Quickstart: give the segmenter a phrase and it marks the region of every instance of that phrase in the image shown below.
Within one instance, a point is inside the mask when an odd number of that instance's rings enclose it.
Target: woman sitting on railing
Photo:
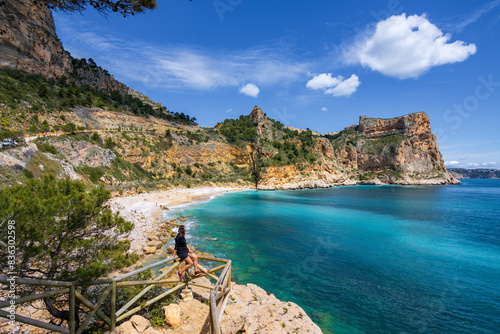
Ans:
[[[193,251],[189,249],[189,244],[187,244],[185,237],[185,225],[179,225],[178,233],[175,239],[175,246],[174,251],[172,257],[175,257],[175,255],[178,255],[180,259],[185,261],[186,265],[179,271],[177,271],[178,280],[182,280],[183,274],[186,271],[194,265],[195,272],[195,276],[201,275],[203,273],[200,271],[198,271],[198,260],[197,256]]]

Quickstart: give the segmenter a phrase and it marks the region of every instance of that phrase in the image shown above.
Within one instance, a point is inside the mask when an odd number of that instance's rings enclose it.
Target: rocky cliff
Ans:
[[[447,170],[436,142],[436,138],[431,132],[430,121],[426,113],[420,112],[390,119],[369,118],[361,116],[358,124],[349,128],[338,134],[333,142],[334,145],[338,145],[336,152],[342,165],[348,167],[369,173],[361,176],[361,181],[378,183],[379,182],[405,184],[450,184],[459,183]],[[394,173],[383,173],[390,170]]]
[[[22,71],[26,73],[42,75],[47,78],[58,78],[64,75],[68,76],[72,71],[71,61],[65,52],[59,39],[56,34],[56,30],[51,11],[43,1],[27,0],[20,1],[14,0],[0,0],[0,67],[5,67]]]
[[[379,184],[384,183],[407,184],[450,184],[458,182],[446,169],[430,127],[430,121],[425,113],[417,113],[390,119],[380,119],[361,116],[358,123],[339,132],[322,135],[312,131],[285,127],[279,122],[268,118],[257,105],[248,116],[241,116],[239,120],[225,121],[214,128],[199,128],[187,116],[187,123],[177,122],[166,108],[120,83],[91,59],[75,59],[65,52],[56,34],[52,14],[43,1],[25,0],[0,0],[0,67],[41,75],[44,79],[37,85],[36,78],[27,78],[4,71],[0,78],[1,88],[6,90],[5,103],[0,103],[2,118],[1,132],[3,137],[16,133],[57,131],[64,128],[90,131],[75,139],[51,137],[42,141],[41,152],[41,166],[60,164],[49,170],[56,171],[61,176],[79,177],[89,181],[116,185],[132,181],[170,183],[188,186],[192,183],[225,182],[253,183],[260,189],[286,189],[324,187],[342,184]],[[47,171],[24,161],[24,175],[40,175]],[[0,163],[5,175],[19,170]],[[60,78],[66,75],[69,81],[49,82],[45,78]],[[111,151],[100,157],[97,148]],[[96,91],[78,88],[93,86]],[[80,105],[97,106],[102,108],[85,108]],[[96,147],[90,148],[82,142],[89,142]],[[85,161],[77,157],[87,157]]]
[[[263,164],[262,177],[258,187],[262,189],[285,189],[326,187],[343,184],[456,184],[460,183],[447,170],[436,142],[436,138],[431,132],[430,121],[426,113],[420,112],[389,119],[372,118],[361,116],[358,124],[346,128],[338,133],[321,136],[311,132],[307,133],[295,131],[280,134],[279,125],[274,124],[275,131],[269,130],[268,120],[251,116],[252,119],[259,119],[258,130],[267,128],[267,132],[260,130],[259,135],[264,138],[264,142],[272,142],[272,146],[263,145]],[[282,162],[294,151],[290,149],[290,144],[308,151],[309,155],[306,160],[290,163],[291,159],[284,163]],[[296,136],[290,141],[290,136]]]
[[[278,334],[297,333],[322,334],[321,330],[307,315],[304,310],[294,303],[280,301],[272,294],[253,284],[241,285],[233,284],[229,299],[221,322],[221,333],[245,333]],[[184,301],[164,307],[165,317],[167,323],[172,325],[167,329],[159,327],[152,328],[150,322],[144,318],[136,315],[126,322],[120,325],[112,334],[139,334],[143,333],[154,334],[192,334],[209,333],[209,307],[206,303],[208,296],[207,290],[193,286],[192,291],[196,298]],[[208,279],[201,278],[196,280],[196,284],[211,284]]]
[[[232,183],[239,186],[255,184],[255,177],[258,189],[289,189],[327,187],[338,185],[373,184],[453,184],[460,183],[447,171],[436,143],[436,137],[431,133],[429,119],[425,113],[415,113],[391,119],[378,119],[361,116],[359,123],[335,134],[322,136],[309,131],[300,132],[286,128],[266,117],[258,107],[249,115],[240,119],[242,123],[231,128],[224,124],[214,128],[201,128],[196,125],[187,125],[153,117],[145,117],[96,108],[77,107],[69,111],[40,115],[38,121],[46,124],[46,128],[61,128],[69,123],[82,130],[77,136],[56,136],[57,132],[37,140],[42,156],[38,164],[23,162],[15,155],[9,155],[7,150],[0,162],[0,176],[26,169],[35,176],[49,170],[40,170],[40,165],[47,166],[46,157],[52,161],[49,165],[59,161],[60,166],[51,170],[61,177],[82,178],[91,182],[103,182],[111,186],[118,186],[125,183],[152,182],[185,186],[198,184],[208,186],[213,183]]]
[[[91,61],[89,65],[85,59],[75,59],[65,51],[57,35],[52,13],[44,1],[26,0],[21,1],[15,0],[0,0],[0,68],[6,68],[18,70],[30,74],[36,74],[46,78],[53,78],[58,79],[64,77],[81,85],[88,85],[99,90],[111,91],[115,90],[137,96],[149,103],[153,104],[150,99],[141,94],[136,92],[117,80],[105,70],[101,68]]]

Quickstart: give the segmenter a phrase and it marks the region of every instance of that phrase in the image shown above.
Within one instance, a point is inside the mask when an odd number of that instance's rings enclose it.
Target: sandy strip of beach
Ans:
[[[191,203],[195,201],[200,201],[208,199],[212,196],[232,192],[247,190],[246,188],[234,188],[212,187],[210,188],[180,189],[176,189],[165,191],[158,191],[123,197],[115,197],[109,201],[109,206],[113,212],[118,212],[124,219],[133,223],[134,227],[128,238],[131,242],[130,252],[142,255],[145,248],[148,244],[148,240],[159,230],[159,226],[163,221],[162,212],[167,209],[170,210],[179,205]]]

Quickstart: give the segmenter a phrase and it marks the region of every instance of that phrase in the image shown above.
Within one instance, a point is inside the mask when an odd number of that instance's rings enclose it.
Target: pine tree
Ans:
[[[17,185],[0,190],[0,219],[14,226],[15,236],[15,258],[12,266],[2,266],[0,274],[6,276],[8,272],[15,272],[19,277],[48,279],[52,280],[85,281],[96,279],[113,270],[131,265],[138,257],[126,253],[130,246],[128,241],[119,241],[118,236],[131,230],[133,225],[117,215],[113,215],[110,210],[104,205],[110,197],[110,192],[101,187],[96,187],[87,192],[85,183],[68,180],[58,180],[51,175],[41,180],[31,179],[24,185]],[[58,309],[53,299],[47,297],[44,301],[47,309],[53,316],[62,320],[68,320],[68,311]],[[9,260],[7,233],[1,233],[0,261],[7,264]],[[31,293],[29,289],[24,293]]]
[[[157,7],[157,0],[45,0],[50,8],[62,10],[67,12],[71,12],[75,11],[82,12],[88,7],[92,7],[102,13],[115,12],[124,16],[133,15],[137,13],[142,13],[149,9],[153,9]]]

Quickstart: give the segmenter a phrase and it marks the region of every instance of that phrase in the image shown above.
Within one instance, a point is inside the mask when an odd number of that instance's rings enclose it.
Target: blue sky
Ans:
[[[214,0],[210,1],[162,0],[154,11],[128,18],[110,14],[106,17],[90,9],[82,14],[54,13],[58,34],[65,48],[78,58],[92,58],[121,81],[164,105],[170,110],[196,117],[201,126],[212,126],[224,119],[250,113],[256,104],[270,117],[292,127],[307,128],[323,133],[340,130],[357,122],[360,115],[389,118],[423,110],[430,116],[432,129],[448,167],[500,168],[500,64],[500,1],[430,1],[400,0],[378,1],[307,1],[292,0],[282,3],[258,0]]]

